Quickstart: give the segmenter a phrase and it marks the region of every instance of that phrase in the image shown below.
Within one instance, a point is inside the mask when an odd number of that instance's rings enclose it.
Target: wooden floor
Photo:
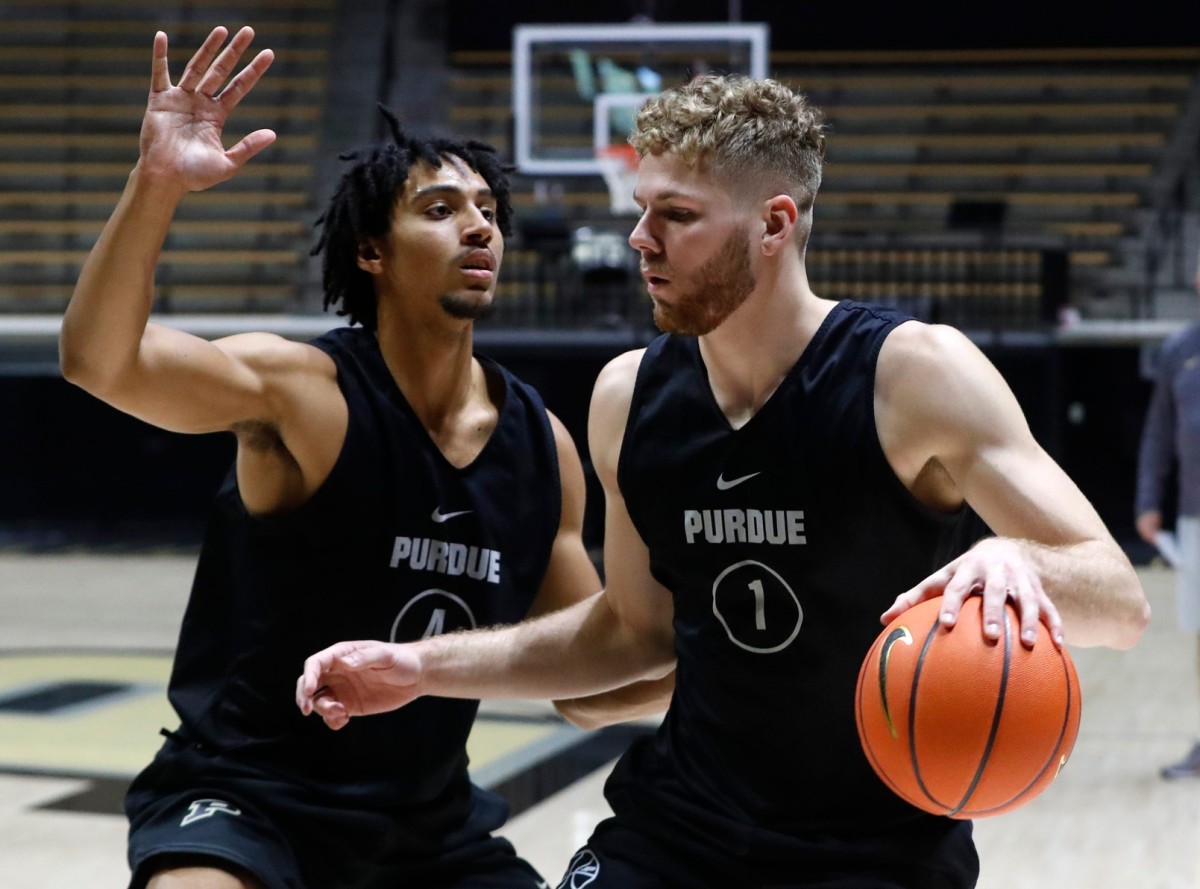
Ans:
[[[186,553],[34,555],[0,552],[0,702],[47,682],[111,677],[129,690],[103,704],[72,707],[51,715],[0,713],[0,886],[33,889],[125,886],[124,821],[117,808],[124,783],[157,746],[157,725],[170,720],[162,690],[195,559]],[[1200,780],[1170,783],[1158,779],[1158,766],[1179,757],[1200,733],[1200,715],[1191,639],[1175,631],[1171,573],[1159,567],[1142,571],[1157,619],[1134,651],[1072,650],[1083,682],[1084,708],[1081,732],[1071,761],[1048,792],[1024,809],[975,824],[983,869],[979,889],[1200,889]],[[510,822],[506,834],[554,885],[569,857],[607,810],[599,790],[611,762],[594,771],[583,754],[589,736],[554,723],[545,705],[530,703],[505,712],[489,707],[473,741],[473,761],[493,785],[552,756],[578,758],[585,776],[546,799],[532,803]]]

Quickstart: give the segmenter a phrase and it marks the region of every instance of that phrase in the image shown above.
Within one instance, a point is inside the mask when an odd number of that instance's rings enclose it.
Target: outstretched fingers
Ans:
[[[252,61],[245,67],[237,75],[220,93],[218,99],[227,113],[232,111],[256,84],[272,63],[274,59],[273,50],[265,49],[258,53]]]
[[[203,79],[218,51],[224,42],[228,32],[224,26],[217,26],[210,33],[203,43],[190,60],[178,82],[177,87],[186,91],[195,91]]]
[[[275,141],[276,133],[269,129],[261,129],[248,134],[232,147],[226,151],[226,157],[239,168],[256,155]]]
[[[197,92],[210,97],[215,96],[232,73],[242,55],[254,39],[254,30],[248,26],[244,26],[237,32],[204,73],[197,87]]]
[[[156,31],[153,44],[152,63],[151,92],[160,92],[170,88],[170,83],[168,65],[168,37],[163,31]]]

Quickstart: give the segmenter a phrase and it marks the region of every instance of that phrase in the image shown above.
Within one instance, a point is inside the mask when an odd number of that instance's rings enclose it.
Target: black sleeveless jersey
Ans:
[[[880,829],[929,818],[894,796],[872,772],[857,738],[853,706],[858,669],[881,627],[879,616],[896,597],[961,551],[968,510],[942,516],[922,506],[898,480],[881,449],[873,415],[876,360],[886,336],[907,317],[888,310],[844,302],[833,308],[802,355],[761,409],[739,429],[733,429],[714,399],[696,339],[665,335],[652,342],[640,364],[619,463],[619,485],[633,523],[649,548],[651,573],[673,594],[678,687],[659,732],[635,744],[619,764],[608,787],[615,811],[647,806],[696,825],[707,823],[722,839],[819,831]]]
[[[356,719],[339,732],[330,731],[318,717],[303,718],[294,704],[294,686],[306,656],[340,640],[371,639],[406,641],[467,628],[516,622],[525,616],[544,576],[560,517],[561,497],[556,447],[546,411],[537,393],[496,364],[483,360],[489,376],[502,378],[504,395],[497,426],[477,459],[461,470],[446,461],[395,384],[372,332],[347,327],[327,333],[313,343],[332,357],[350,413],[345,442],[329,477],[305,505],[287,515],[256,517],[246,513],[232,470],[220,491],[206,532],[168,692],[185,734],[207,749],[233,756],[310,788],[317,799],[334,798],[401,811],[438,811],[449,825],[467,814],[479,793],[469,785],[465,744],[479,702],[425,697],[394,713]]]

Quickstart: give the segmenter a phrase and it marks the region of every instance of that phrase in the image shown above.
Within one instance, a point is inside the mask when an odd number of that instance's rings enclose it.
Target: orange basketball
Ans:
[[[927,812],[963,819],[995,815],[1017,808],[1038,796],[1050,785],[1071,753],[1080,725],[1081,697],[1077,673],[1068,652],[1055,647],[1044,624],[1032,650],[1021,644],[1019,619],[1013,606],[1008,604],[1001,639],[992,645],[981,636],[981,596],[971,596],[964,602],[956,627],[950,631],[939,626],[940,597],[917,604],[888,625],[870,648],[859,674],[855,701],[858,731],[866,757],[880,778],[900,797]]]

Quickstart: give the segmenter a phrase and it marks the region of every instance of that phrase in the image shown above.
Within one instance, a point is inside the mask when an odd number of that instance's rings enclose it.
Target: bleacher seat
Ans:
[[[249,0],[240,4],[189,2],[163,7],[148,0],[50,2],[46,0],[13,0],[0,8],[0,312],[61,312],[87,252],[114,205],[137,155],[137,139],[149,77],[151,41],[156,28],[168,32],[172,76],[177,78],[199,42],[218,23],[235,30],[246,22],[256,27],[255,47],[271,47],[277,56],[271,70],[239,108],[225,144],[258,127],[273,128],[281,136],[267,154],[245,167],[235,179],[185,199],[161,256],[156,293],[158,310],[229,312],[280,312],[295,307],[309,269],[307,256],[313,215],[313,159],[325,88],[325,67],[335,0]]]

